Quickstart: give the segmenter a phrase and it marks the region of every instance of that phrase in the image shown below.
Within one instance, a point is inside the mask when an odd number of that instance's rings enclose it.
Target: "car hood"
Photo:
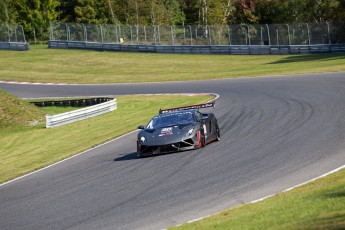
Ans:
[[[195,129],[196,123],[191,123],[193,124],[173,125],[175,126],[162,127],[154,129],[145,129],[140,132],[138,136],[140,142],[140,138],[143,137],[145,138],[145,142],[142,142],[141,144],[150,146],[159,145],[163,145],[172,143],[176,143],[184,139],[187,139],[195,133]],[[193,131],[192,135],[188,135],[188,132],[192,129],[193,129]]]

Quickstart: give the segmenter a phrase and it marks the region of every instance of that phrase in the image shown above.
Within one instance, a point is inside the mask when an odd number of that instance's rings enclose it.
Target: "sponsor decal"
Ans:
[[[173,135],[172,127],[168,127],[170,128],[162,128],[161,130],[161,134],[159,134],[160,138],[162,136],[166,136]]]
[[[211,107],[215,107],[215,101],[212,101],[212,102],[201,104],[188,106],[175,108],[168,109],[162,110],[162,109],[158,112],[161,114],[177,111],[184,110],[191,110],[202,109]]]

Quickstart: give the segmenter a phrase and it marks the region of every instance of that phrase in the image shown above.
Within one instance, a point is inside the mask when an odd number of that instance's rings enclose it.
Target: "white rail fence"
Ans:
[[[81,109],[56,115],[52,116],[48,115],[46,115],[46,128],[51,128],[56,127],[75,122],[99,115],[116,110],[117,108],[117,103],[116,99],[113,99],[113,100]]]

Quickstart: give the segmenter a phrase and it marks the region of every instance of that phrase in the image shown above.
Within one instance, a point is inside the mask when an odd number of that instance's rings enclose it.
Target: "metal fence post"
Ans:
[[[228,35],[229,43],[227,43],[231,46],[232,45],[231,38],[231,29],[229,25],[227,25],[228,29]]]
[[[82,24],[84,32],[84,41],[87,42],[87,29],[85,25],[83,24]]]
[[[122,44],[123,42],[123,37],[121,27],[121,25],[118,25],[118,26],[119,40]],[[120,40],[122,37],[122,42]]]
[[[280,30],[276,29],[276,33],[277,41],[277,45],[279,45],[279,33],[278,35],[279,31]]]
[[[7,23],[6,25],[8,32],[8,42],[11,42],[11,39],[9,26]]]
[[[147,44],[146,31],[146,26],[142,27],[144,28],[144,39],[146,46]]]
[[[290,36],[290,31],[289,24],[285,24],[287,25],[288,33],[288,41],[289,47],[291,45]]]
[[[139,30],[138,25],[134,26],[136,27],[136,34],[137,46],[139,43]]]
[[[330,31],[330,27],[328,22],[326,22],[327,26],[328,37],[329,43],[330,45],[331,43]]]
[[[269,44],[267,45],[271,45],[270,34],[270,32],[268,24],[266,24],[268,36],[268,42]]]
[[[66,22],[65,26],[66,38],[67,41],[69,41],[69,30],[68,32],[69,28],[68,30],[68,25]]]
[[[182,44],[186,45],[186,32],[184,24],[183,24],[184,38],[184,43]]]
[[[100,23],[100,27],[101,39],[101,43],[104,43],[103,30],[102,26]]]
[[[250,25],[246,24],[247,28],[247,35],[246,33],[247,37],[246,35],[247,39],[246,38],[247,41],[247,45],[250,45],[250,39],[249,26]]]
[[[306,23],[308,36],[308,45],[312,44],[311,43],[311,41],[310,34],[309,27],[308,23]]]
[[[190,43],[191,47],[193,44],[192,39],[193,41],[192,36],[192,29],[190,25],[188,25],[190,29]]]
[[[130,30],[130,40],[131,40],[130,44],[133,44],[133,40],[132,31],[132,26],[129,26]]]
[[[26,39],[23,27],[20,25],[20,27],[22,31],[24,42],[25,43],[26,43]]]
[[[158,41],[161,45],[161,39],[160,26],[159,25],[157,26],[158,32]]]
[[[174,36],[173,27],[171,26],[170,25],[171,33],[172,45],[174,46],[175,45],[174,42]]]
[[[207,24],[206,26],[206,31],[209,37],[209,45],[213,44],[212,43],[211,38],[211,31],[209,26]]]
[[[71,39],[71,32],[70,28],[68,24],[66,24],[67,29],[67,33],[68,39],[66,40],[70,41]]]
[[[119,41],[118,27],[115,25],[114,24],[115,35],[116,39],[116,43],[120,42]]]
[[[147,42],[149,42],[151,45],[152,44],[156,45],[157,39],[158,41],[156,33],[157,29],[158,28],[154,25],[150,26],[149,27],[149,32],[148,36],[149,34],[149,39],[150,39],[150,35],[150,31],[153,31],[151,32],[152,34],[152,39],[151,43],[150,42],[150,40]]]
[[[17,31],[17,29],[14,29],[15,42],[18,42]]]

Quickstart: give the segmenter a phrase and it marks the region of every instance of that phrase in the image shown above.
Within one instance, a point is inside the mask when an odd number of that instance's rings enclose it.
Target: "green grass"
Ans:
[[[243,230],[250,229],[264,230],[271,229],[327,229],[345,229],[345,169],[329,176],[317,180],[313,182],[284,193],[281,193],[273,197],[258,203],[244,205],[230,209],[221,213],[193,223],[185,224],[179,227],[169,228],[176,230],[189,230],[193,229],[202,230],[208,230],[239,229]]]
[[[135,53],[113,52],[102,52],[83,50],[48,49],[46,45],[31,45],[29,51],[19,52],[0,50],[0,80],[15,81],[70,83],[92,83],[101,84],[105,83],[136,82],[178,81],[245,77],[296,74],[303,73],[345,71],[345,54],[299,55],[200,55],[178,54]]]
[[[54,115],[62,113],[69,112],[71,111],[81,109],[86,107],[80,107],[64,106],[47,106],[45,107],[38,107],[38,109],[42,111],[46,114],[50,115]]]
[[[43,121],[44,119],[44,112],[38,110],[33,106],[27,102],[21,100],[5,92],[0,90],[0,97],[1,101],[0,106],[0,132],[4,129],[9,128],[27,126],[32,126]]]
[[[2,122],[0,128],[0,183],[14,178],[38,169],[75,154],[91,148],[137,128],[141,124],[146,124],[152,116],[157,114],[160,108],[174,107],[204,102],[212,98],[209,96],[126,96],[117,97],[118,109],[112,112],[92,118],[60,127],[49,129],[45,128],[44,112],[42,112],[33,105],[31,105],[16,98],[0,91],[0,101],[4,101],[4,98],[11,97],[8,107],[17,108],[18,112],[12,114],[11,118],[3,118],[0,120],[10,120],[10,122]],[[28,116],[23,112],[28,110],[36,112],[34,116]],[[33,118],[39,122],[34,125],[30,123]],[[133,140],[133,146],[135,146],[135,140]]]

